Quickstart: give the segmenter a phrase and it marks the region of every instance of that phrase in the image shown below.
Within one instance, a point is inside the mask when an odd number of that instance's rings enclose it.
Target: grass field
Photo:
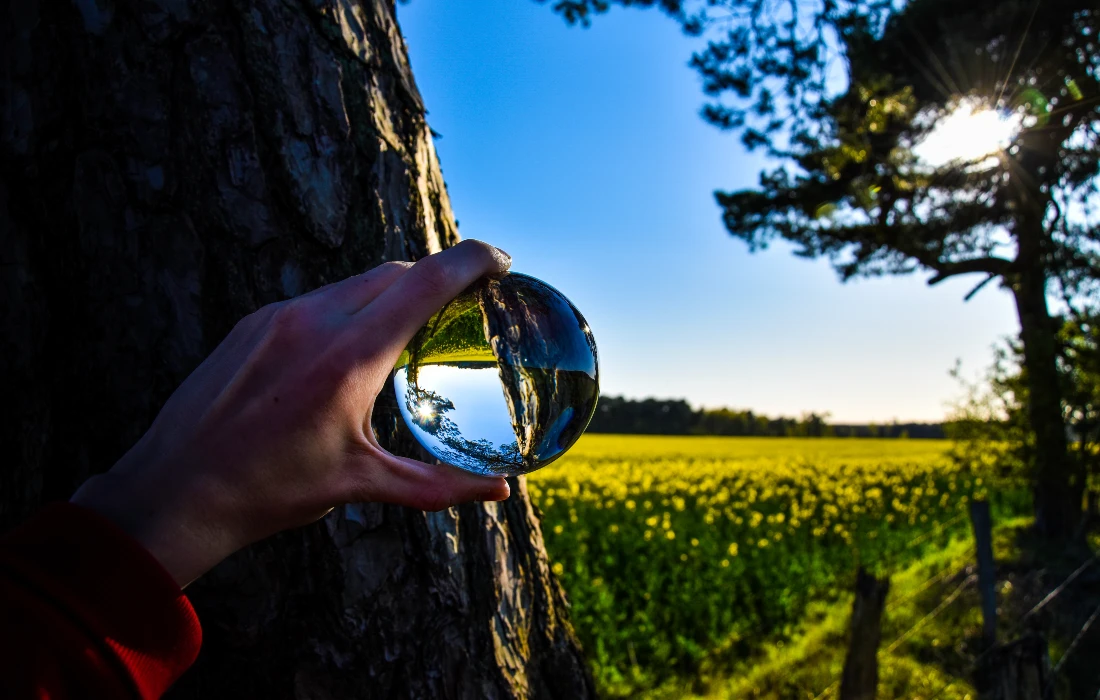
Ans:
[[[717,659],[745,659],[801,630],[810,606],[842,600],[859,564],[880,572],[899,572],[967,530],[966,502],[984,489],[983,476],[966,472],[947,457],[947,442],[918,440],[673,437],[585,435],[566,457],[528,478],[533,499],[542,512],[547,549],[573,606],[572,617],[604,694],[620,697],[693,677]]]

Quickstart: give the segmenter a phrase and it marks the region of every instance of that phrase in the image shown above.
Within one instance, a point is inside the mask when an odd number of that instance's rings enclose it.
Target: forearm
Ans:
[[[167,493],[145,482],[140,471],[133,473],[111,471],[87,480],[69,502],[94,512],[113,523],[152,555],[180,587],[184,588],[223,559],[247,544],[232,522],[219,511],[229,510],[220,506],[217,494]]]
[[[193,663],[201,643],[201,629],[190,603],[165,570],[138,543],[100,516],[71,504],[57,504],[47,508],[18,529],[0,538],[0,618],[4,633],[4,649],[0,657],[0,697],[111,698],[132,696],[135,691],[143,698],[156,698]]]

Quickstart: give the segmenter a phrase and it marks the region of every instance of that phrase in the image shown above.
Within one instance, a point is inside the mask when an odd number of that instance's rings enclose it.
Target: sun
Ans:
[[[948,114],[940,118],[927,136],[914,146],[913,153],[924,164],[934,167],[939,167],[953,162],[974,163],[981,169],[995,165],[993,156],[1008,146],[1021,127],[1021,117],[1017,114],[1006,115],[984,107],[975,101],[962,101]]]

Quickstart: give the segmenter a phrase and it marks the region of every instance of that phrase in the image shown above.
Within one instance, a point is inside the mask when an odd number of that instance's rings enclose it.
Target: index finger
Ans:
[[[469,239],[441,252],[426,257],[417,262],[375,299],[353,317],[355,325],[371,334],[370,343],[373,348],[395,361],[418,330],[437,312],[480,277],[505,272],[511,264],[511,258],[501,250],[480,241]]]

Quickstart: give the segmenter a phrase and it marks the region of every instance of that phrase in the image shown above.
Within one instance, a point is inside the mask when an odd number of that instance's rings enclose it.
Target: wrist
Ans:
[[[179,492],[169,496],[138,482],[138,476],[118,474],[113,471],[93,477],[84,483],[71,498],[70,502],[93,511],[112,522],[150,553],[182,588],[186,586],[246,543],[237,543],[230,528],[215,522],[213,517],[181,510],[174,504],[181,502],[204,503],[209,506],[210,500],[183,497]]]

